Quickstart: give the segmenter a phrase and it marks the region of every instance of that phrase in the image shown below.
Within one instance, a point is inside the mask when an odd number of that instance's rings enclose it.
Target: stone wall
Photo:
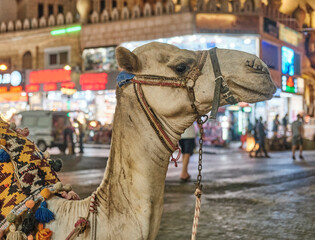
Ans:
[[[35,32],[30,33],[29,31],[25,31],[8,33],[0,38],[0,53],[1,59],[9,58],[11,61],[11,69],[22,70],[23,55],[29,51],[32,56],[32,63],[33,69],[43,69],[45,65],[44,49],[46,48],[67,46],[71,46],[71,57],[70,64],[81,66],[81,53],[79,47],[79,34],[71,34],[56,36],[51,36],[50,34],[51,28],[46,28],[44,29],[39,29]]]
[[[84,25],[81,32],[81,49],[93,47],[118,45],[126,41],[134,41],[155,39],[190,34],[194,32],[194,14],[188,12],[186,13],[180,13],[169,15],[157,16],[138,19],[131,19],[127,21],[119,21],[85,25]]]

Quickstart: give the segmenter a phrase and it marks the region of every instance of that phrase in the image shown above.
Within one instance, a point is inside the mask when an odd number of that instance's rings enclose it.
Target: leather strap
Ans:
[[[218,48],[214,48],[210,50],[209,49],[210,56],[214,74],[215,76],[215,85],[214,96],[213,100],[211,113],[210,115],[210,119],[216,119],[216,117],[220,102],[220,97],[222,81],[223,78],[221,72],[218,60],[216,53],[216,49]]]
[[[215,76],[215,84],[214,97],[211,110],[210,119],[216,119],[217,112],[220,104],[220,95],[223,94],[223,96],[227,103],[231,104],[235,104],[238,102],[237,101],[233,96],[229,88],[222,75],[220,68],[219,62],[217,57],[216,50],[218,48],[214,48],[210,50],[209,51],[212,65],[214,74]]]

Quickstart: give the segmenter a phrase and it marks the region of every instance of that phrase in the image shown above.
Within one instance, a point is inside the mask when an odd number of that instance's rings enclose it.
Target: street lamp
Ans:
[[[6,71],[8,68],[5,64],[1,64],[0,67],[1,72],[2,71]]]

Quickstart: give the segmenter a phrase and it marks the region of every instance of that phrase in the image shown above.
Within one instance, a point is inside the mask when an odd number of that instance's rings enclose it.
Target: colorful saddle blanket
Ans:
[[[7,157],[6,160],[0,159],[0,229],[4,230],[8,225],[6,218],[11,211],[18,215],[25,211],[24,203],[29,199],[38,200],[40,199],[36,196],[44,188],[51,188],[55,183],[60,182],[56,174],[49,164],[49,159],[38,148],[35,144],[17,131],[10,129],[10,125],[0,118],[0,150]]]

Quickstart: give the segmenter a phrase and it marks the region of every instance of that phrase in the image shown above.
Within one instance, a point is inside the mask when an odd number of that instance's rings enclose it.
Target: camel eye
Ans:
[[[182,64],[184,63],[180,64],[175,67],[175,71],[180,74],[181,74],[187,71],[188,67],[184,64]]]

